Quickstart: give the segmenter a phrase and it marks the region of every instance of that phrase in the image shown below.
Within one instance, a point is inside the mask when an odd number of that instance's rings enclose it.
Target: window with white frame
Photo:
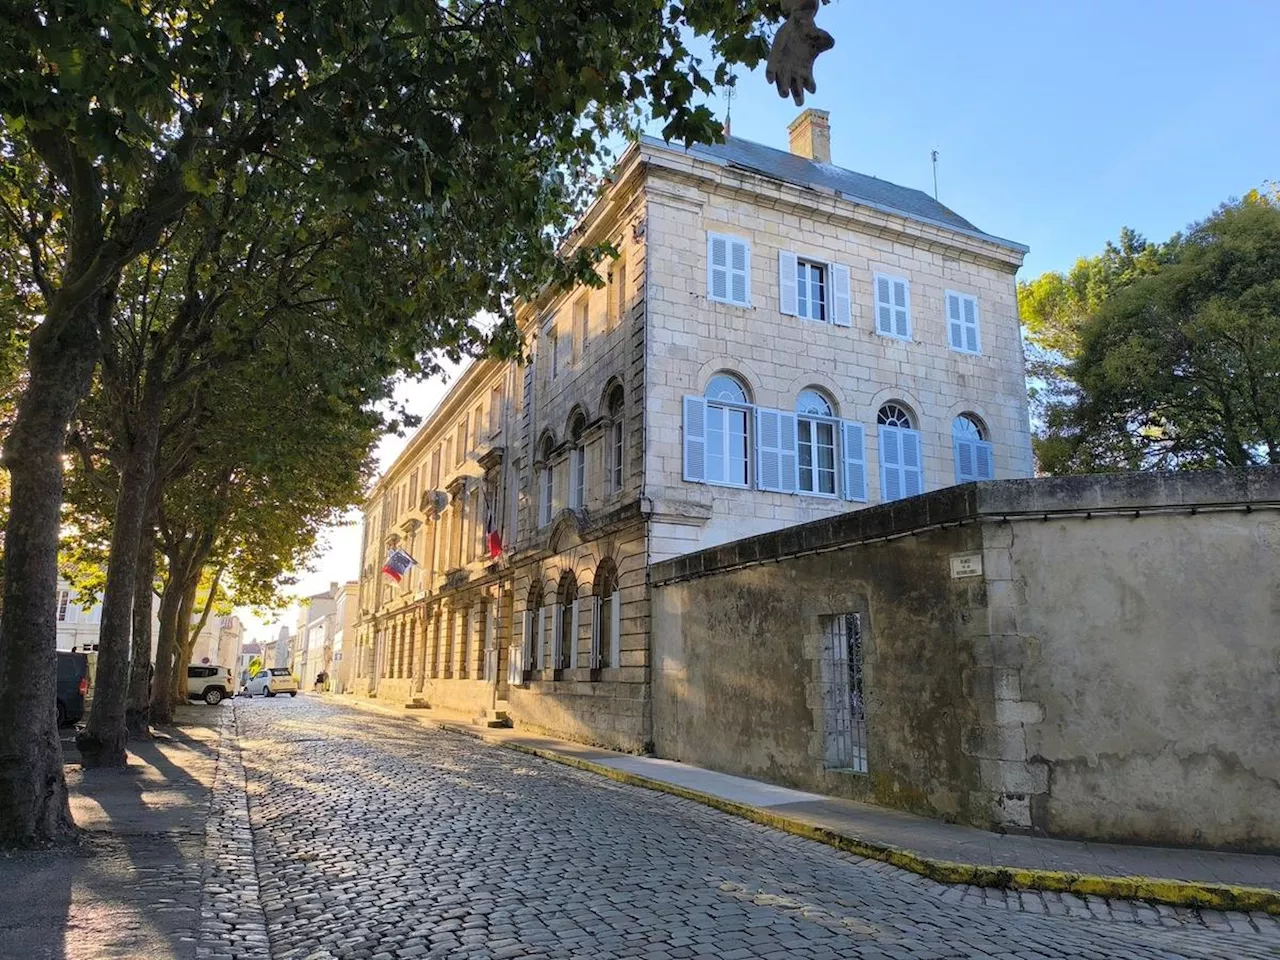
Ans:
[[[724,234],[708,233],[708,296],[710,300],[740,306],[750,306],[750,245],[745,239]]]
[[[979,322],[977,300],[973,296],[947,290],[945,294],[950,347],[955,350],[975,354],[980,352]]]
[[[744,385],[733,375],[722,373],[711,378],[704,397],[684,397],[684,479],[695,482],[744,487],[749,485],[750,423],[753,410]]]
[[[502,420],[503,396],[503,385],[494,383],[490,391],[488,415],[488,432],[491,437],[500,432]]]
[[[557,614],[555,626],[554,647],[552,668],[557,671],[576,669],[579,626],[579,609],[578,588],[576,578],[572,571],[566,571],[562,576],[558,594]]]
[[[561,353],[562,349],[561,338],[556,327],[555,316],[553,315],[547,319],[544,334],[548,343],[547,357],[548,367],[548,374],[551,379],[555,379],[559,375],[561,364]]]
[[[551,460],[553,446],[551,438],[547,437],[544,441],[542,450],[541,463],[538,469],[537,479],[538,485],[538,522],[539,528],[545,526],[551,522],[553,507],[553,470]]]
[[[569,505],[573,510],[581,509],[585,504],[586,476],[586,464],[585,449],[583,445],[583,436],[585,429],[585,418],[579,413],[574,419],[570,428],[571,446],[569,460]]]
[[[952,430],[956,477],[957,483],[994,479],[992,447],[985,426],[975,414],[963,413],[953,420]]]
[[[817,390],[807,389],[800,393],[797,402],[797,489],[802,492],[830,496],[836,496],[836,468],[837,424],[831,402]]]
[[[620,625],[620,597],[618,593],[617,572],[612,560],[605,558],[597,570],[594,588],[594,605],[592,626],[591,669],[615,667],[619,665]]]
[[[816,321],[826,321],[827,271],[825,265],[801,259],[797,259],[797,315]]]
[[[851,326],[850,276],[848,267],[798,255],[788,251],[780,251],[779,256],[779,300],[781,313],[820,322],[830,322],[838,326]]]
[[[909,284],[906,279],[879,273],[875,273],[873,279],[876,314],[876,330],[882,335],[907,340],[911,339],[910,297]]]
[[[589,340],[589,300],[588,296],[583,296],[574,305],[574,326],[573,361],[576,365],[585,354]]]
[[[607,408],[611,423],[607,456],[608,468],[607,472],[610,490],[615,493],[620,492],[623,486],[624,440],[624,394],[621,386],[615,386],[609,393]]]
[[[69,590],[59,590],[57,594],[57,622],[68,622],[70,607],[70,594]]]
[[[911,412],[903,403],[892,401],[881,406],[877,416],[880,464],[881,499],[886,502],[917,495],[923,492],[923,470],[921,436]]]

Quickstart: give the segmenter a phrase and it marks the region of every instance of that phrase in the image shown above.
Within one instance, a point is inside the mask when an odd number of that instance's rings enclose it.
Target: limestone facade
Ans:
[[[889,402],[907,419],[888,428],[899,455],[920,454],[919,489],[932,490],[957,482],[956,416],[969,414],[996,478],[1029,476],[1031,457],[1014,276],[1025,249],[985,234],[912,191],[893,190],[916,206],[905,212],[797,181],[837,169],[773,150],[793,166],[781,171],[733,162],[732,149],[762,149],[742,141],[690,151],[645,139],[626,150],[603,194],[573,232],[571,244],[609,243],[618,255],[601,261],[598,286],[546,294],[516,309],[530,363],[474,362],[373,489],[365,508],[356,641],[348,647],[353,691],[479,717],[505,713],[517,724],[622,749],[643,750],[652,745],[649,566],[682,553],[884,501],[877,414]],[[875,290],[882,275],[909,301],[909,330],[881,330]],[[389,550],[400,547],[417,561],[399,584],[380,572]],[[973,350],[957,349],[951,321],[966,302]],[[727,375],[743,392],[735,402],[707,396]],[[689,447],[709,409],[721,430]],[[484,548],[490,519],[504,546],[496,559]],[[719,477],[708,476],[705,459],[716,442]],[[827,119],[815,111],[805,121],[820,134]],[[797,403],[826,405],[797,418]],[[730,458],[742,472],[724,483]]]

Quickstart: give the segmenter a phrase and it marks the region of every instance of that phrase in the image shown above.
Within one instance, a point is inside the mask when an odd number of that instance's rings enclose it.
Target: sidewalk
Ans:
[[[72,728],[61,730],[66,776],[74,819],[84,832],[78,843],[63,847],[0,854],[0,957],[21,957],[25,960],[68,960],[131,957],[159,960],[196,958],[206,846],[206,825],[225,712],[211,707],[178,707],[176,725],[159,729],[154,741],[129,744],[129,765],[124,771],[81,769]]]
[[[666,760],[624,754],[511,729],[495,729],[435,715],[435,711],[410,710],[353,696],[325,695],[340,703],[427,723],[475,736],[494,744],[591,771],[619,781],[680,796],[860,855],[880,860],[939,881],[1002,888],[1039,889],[1228,910],[1261,910],[1280,915],[1280,857],[1061,840],[1034,836],[1003,835],[871,805],[799,791]]]

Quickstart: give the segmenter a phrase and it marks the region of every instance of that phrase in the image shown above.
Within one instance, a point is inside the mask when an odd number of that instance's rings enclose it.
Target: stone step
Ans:
[[[482,712],[480,716],[476,717],[473,722],[493,728],[511,728],[513,724],[507,712],[502,710],[494,710],[490,709]]]
[[[429,702],[420,697],[414,697],[413,700],[405,704],[405,709],[414,710],[424,710],[431,709]]]

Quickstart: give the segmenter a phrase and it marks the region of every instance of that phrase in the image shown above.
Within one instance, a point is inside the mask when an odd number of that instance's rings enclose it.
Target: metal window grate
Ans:
[[[826,767],[867,773],[867,729],[863,683],[862,631],[860,614],[847,613],[824,619],[824,652],[822,667],[823,718]]]

